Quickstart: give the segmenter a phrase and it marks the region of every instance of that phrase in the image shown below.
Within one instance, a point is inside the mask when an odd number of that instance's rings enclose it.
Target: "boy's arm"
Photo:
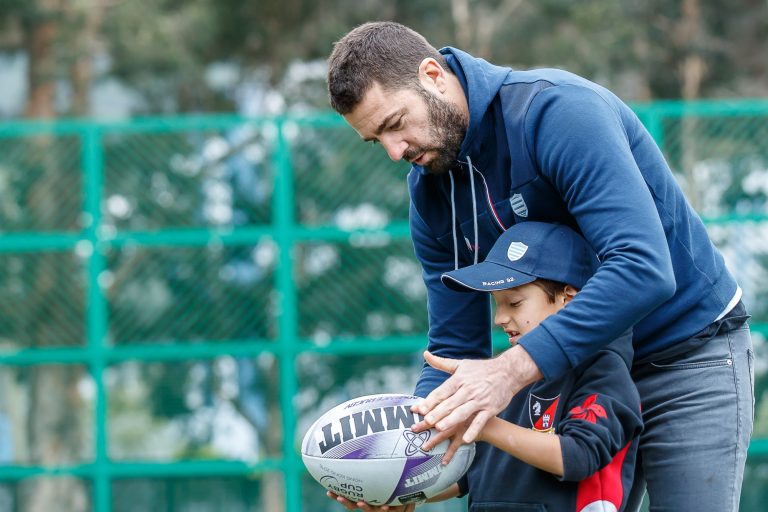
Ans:
[[[640,398],[623,358],[609,348],[600,352],[597,356],[578,377],[574,385],[574,390],[564,407],[557,430],[560,435],[563,465],[563,480],[580,481],[609,464],[618,453],[640,434],[643,425],[640,407]]]
[[[516,425],[500,418],[494,417],[488,421],[479,436],[479,440],[484,441],[537,468],[559,476],[563,476],[563,459],[560,441],[560,436],[533,430]]]
[[[573,386],[573,391],[563,404],[556,435],[530,430],[498,418],[492,418],[480,434],[481,439],[535,467],[551,473],[567,481],[580,481],[607,465],[627,444],[637,437],[642,429],[639,395],[629,373],[625,359],[610,348],[601,351],[577,377]],[[617,343],[623,343],[626,350],[631,342],[631,332],[627,331]]]
[[[425,502],[430,503],[442,501],[452,498],[457,497],[460,495],[459,485],[456,482],[449,487],[445,490],[430,498]]]

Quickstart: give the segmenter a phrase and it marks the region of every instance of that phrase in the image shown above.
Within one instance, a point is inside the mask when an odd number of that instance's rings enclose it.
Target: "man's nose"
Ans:
[[[394,161],[398,161],[402,159],[405,153],[408,148],[408,143],[403,140],[390,139],[386,140],[382,140],[382,144],[384,147],[390,159]]]

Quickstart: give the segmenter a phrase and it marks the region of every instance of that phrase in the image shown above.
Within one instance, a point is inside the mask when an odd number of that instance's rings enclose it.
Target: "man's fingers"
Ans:
[[[483,410],[477,413],[463,436],[463,442],[468,444],[472,442],[476,439],[487,422],[492,416],[488,411]]]
[[[468,400],[464,393],[460,392],[438,405],[429,415],[436,418],[434,425],[437,430],[442,431],[449,430],[467,420],[478,411],[479,407],[476,401],[472,400]]]
[[[425,416],[442,401],[453,395],[458,390],[459,385],[450,378],[432,391],[424,400],[412,407],[413,411]]]
[[[425,361],[432,367],[439,370],[446,372],[450,374],[454,374],[459,365],[460,360],[446,358],[434,355],[430,351],[425,351],[424,354]]]
[[[447,415],[452,411],[452,408],[444,402],[441,402],[434,407],[425,417],[424,421],[431,427],[433,427]]]

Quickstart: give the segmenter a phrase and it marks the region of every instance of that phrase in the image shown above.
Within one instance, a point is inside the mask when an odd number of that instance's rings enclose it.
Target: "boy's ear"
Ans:
[[[563,305],[568,304],[575,296],[578,291],[577,289],[570,285],[566,285],[563,291],[562,299],[563,301]]]

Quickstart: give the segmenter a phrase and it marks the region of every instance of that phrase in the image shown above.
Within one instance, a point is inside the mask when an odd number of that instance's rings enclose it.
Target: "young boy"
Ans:
[[[629,374],[633,355],[630,331],[578,366],[557,378],[532,384],[515,395],[507,408],[488,422],[481,433],[473,465],[459,482],[431,501],[469,494],[469,512],[524,511],[621,511],[625,509],[634,471],[638,437],[642,428],[639,396]],[[515,224],[499,237],[484,262],[443,274],[442,282],[456,291],[486,291],[491,293],[496,303],[494,322],[509,336],[510,345],[514,346],[520,337],[537,327],[547,329],[546,319],[568,305],[597,269],[599,260],[583,238],[566,226],[534,222]],[[363,510],[412,510],[413,506],[376,508],[358,502]],[[356,506],[341,497],[340,502],[350,509]]]

